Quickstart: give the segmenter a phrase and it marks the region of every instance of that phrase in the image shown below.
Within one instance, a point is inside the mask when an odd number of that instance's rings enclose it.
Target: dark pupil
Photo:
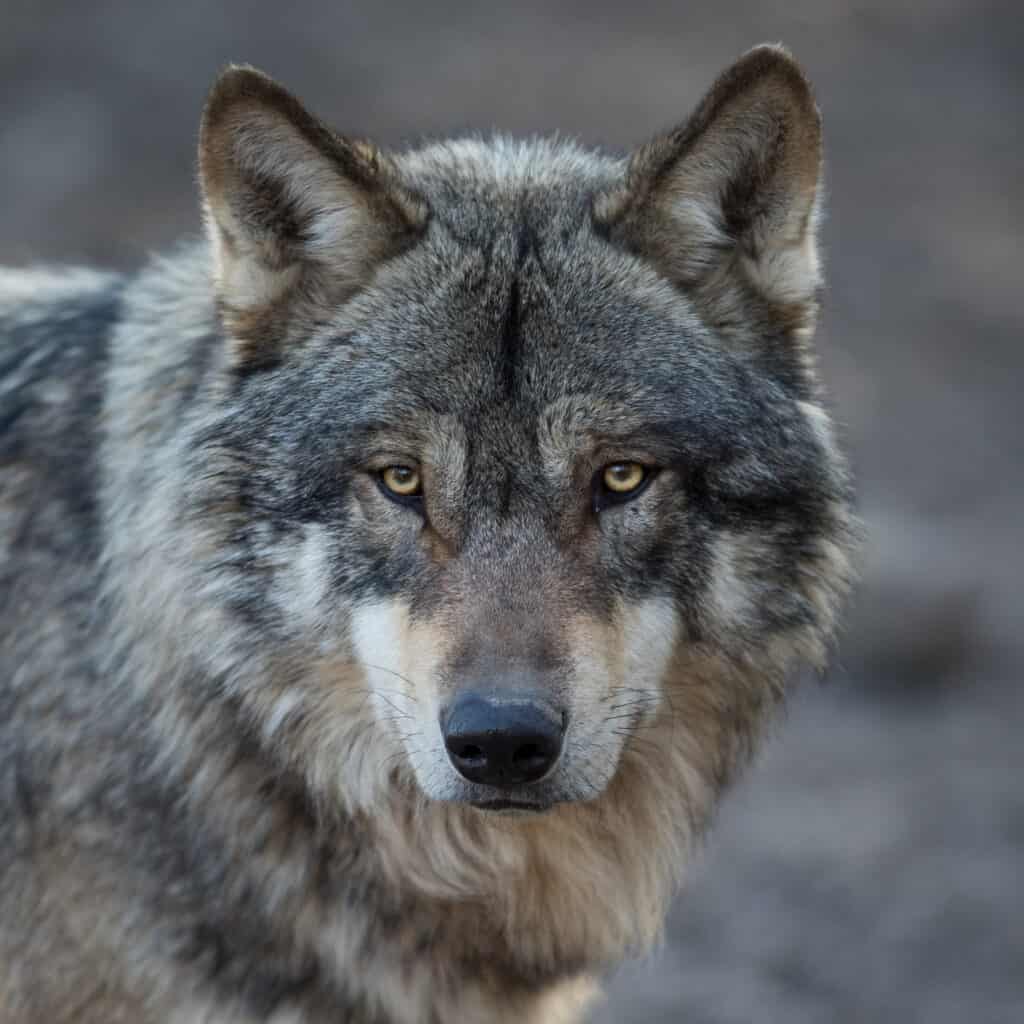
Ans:
[[[632,478],[633,474],[632,467],[622,464],[612,466],[612,474],[618,483],[627,482]]]
[[[411,476],[411,471],[406,468],[396,468],[393,472],[394,479],[400,484],[404,484],[408,482]]]

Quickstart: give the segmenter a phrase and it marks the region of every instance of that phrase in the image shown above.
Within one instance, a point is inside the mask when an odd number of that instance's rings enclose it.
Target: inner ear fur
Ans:
[[[265,350],[270,343],[282,341],[286,326],[299,319],[297,306],[303,297],[343,298],[365,284],[376,266],[418,236],[428,218],[424,203],[401,185],[387,156],[368,143],[343,138],[305,110],[296,98],[266,75],[250,67],[235,66],[224,71],[211,90],[202,119],[199,148],[199,174],[207,229],[213,250],[216,287],[227,326],[242,348]]]
[[[796,62],[779,46],[760,46],[748,52],[719,77],[687,122],[639,149],[630,161],[622,184],[597,198],[594,209],[595,222],[613,239],[655,263],[668,276],[705,299],[714,317],[727,321],[735,313],[738,287],[755,297],[795,330],[812,326],[820,278],[816,231],[820,208],[821,124],[810,86]]]

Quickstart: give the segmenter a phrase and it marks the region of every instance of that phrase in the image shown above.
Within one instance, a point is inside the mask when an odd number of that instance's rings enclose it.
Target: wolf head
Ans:
[[[463,139],[392,154],[334,134],[273,81],[251,68],[230,68],[216,84],[205,112],[200,143],[201,180],[226,347],[211,420],[196,445],[193,505],[211,538],[203,585],[218,594],[249,652],[265,651],[265,669],[237,685],[261,732],[284,751],[309,750],[320,784],[333,773],[354,806],[403,783],[431,801],[542,811],[563,803],[599,801],[631,760],[648,760],[655,775],[677,761],[699,819],[698,790],[715,792],[750,745],[795,659],[820,662],[849,573],[847,483],[818,394],[809,349],[820,279],[815,237],[820,201],[821,132],[809,86],[785,51],[761,46],[722,75],[688,121],[622,160],[562,142]]]
[[[127,293],[109,378],[104,488],[111,675],[144,695],[165,770],[187,763],[181,782],[199,806],[225,808],[208,790],[260,795],[268,815],[279,780],[300,780],[310,829],[356,819],[372,846],[391,882],[480,904],[527,971],[606,963],[653,938],[689,842],[702,831],[720,791],[754,744],[795,662],[821,663],[850,574],[851,520],[846,472],[820,401],[809,345],[820,278],[815,243],[821,157],[819,118],[803,75],[781,49],[756,48],[725,73],[686,123],[622,159],[561,142],[461,139],[392,154],[333,133],[260,72],[234,67],[216,83],[201,126],[200,173],[210,248],[156,263]],[[225,834],[248,834],[256,814],[249,799]]]

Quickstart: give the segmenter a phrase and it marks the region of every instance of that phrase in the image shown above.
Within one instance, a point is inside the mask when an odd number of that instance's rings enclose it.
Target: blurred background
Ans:
[[[819,339],[823,371],[856,468],[863,516],[870,532],[864,580],[826,685],[804,684],[765,752],[726,802],[720,821],[673,912],[661,952],[616,974],[593,1024],[927,1021],[931,1024],[1024,1021],[1024,606],[1021,505],[1024,494],[1024,320],[1021,229],[1024,224],[1024,21],[1018,4],[964,0],[805,0],[462,3],[247,2],[100,0],[0,0],[0,263],[87,262],[128,269],[198,226],[193,147],[204,92],[226,61],[250,61],[279,78],[338,129],[392,144],[456,131],[560,132],[621,150],[682,119],[721,68],[757,41],[783,41],[814,81],[826,126],[829,215],[824,229],[829,285]]]

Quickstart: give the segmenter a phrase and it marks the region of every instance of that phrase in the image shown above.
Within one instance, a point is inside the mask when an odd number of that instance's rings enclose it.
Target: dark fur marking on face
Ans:
[[[524,213],[520,222],[519,251],[517,266],[521,269],[528,260],[550,288],[554,286],[555,279],[552,269],[548,267],[543,255],[542,237],[535,227],[530,217]]]
[[[525,210],[520,208],[516,225],[515,253],[502,327],[499,355],[502,392],[511,401],[517,394],[517,374],[521,356],[523,340],[522,334],[525,316],[521,291],[520,279],[529,258],[536,257],[537,241]]]
[[[503,392],[508,399],[512,399],[516,392],[516,376],[522,342],[521,335],[521,302],[518,275],[511,282],[502,330],[499,360]]]

